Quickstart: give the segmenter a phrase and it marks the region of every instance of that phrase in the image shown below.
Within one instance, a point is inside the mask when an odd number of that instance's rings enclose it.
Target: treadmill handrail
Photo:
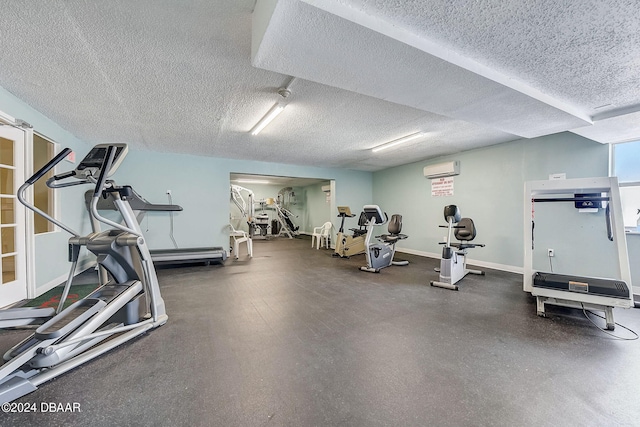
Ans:
[[[125,197],[134,211],[160,211],[165,212],[182,211],[183,209],[180,205],[170,204],[158,204],[150,203],[136,192],[131,186],[126,185],[121,188],[128,188],[132,191]],[[110,191],[105,194],[105,197],[101,198],[98,203],[98,210],[111,210],[116,211],[117,209],[114,202],[115,198]],[[90,206],[93,193],[93,191],[89,190],[85,193],[85,199],[88,206]]]

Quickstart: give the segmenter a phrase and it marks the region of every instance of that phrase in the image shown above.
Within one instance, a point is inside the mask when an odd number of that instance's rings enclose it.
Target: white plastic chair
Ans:
[[[236,230],[230,223],[229,226],[231,229],[230,235],[234,240],[234,249],[233,249],[236,259],[239,259],[239,248],[240,244],[246,242],[247,246],[247,249],[249,257],[252,257],[252,240],[249,236],[247,232],[240,230]]]
[[[316,227],[313,229],[311,246],[313,247],[315,242],[316,249],[320,249],[319,248],[322,243],[328,250],[329,246],[330,232],[332,228],[332,222],[326,222],[320,227]]]

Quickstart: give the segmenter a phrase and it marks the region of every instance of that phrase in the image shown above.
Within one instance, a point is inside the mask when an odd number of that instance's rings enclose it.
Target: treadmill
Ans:
[[[227,253],[223,247],[199,247],[193,248],[155,249],[150,251],[154,265],[165,265],[202,264],[209,265],[212,263],[221,263],[225,261],[227,257]],[[156,204],[150,203],[140,195],[130,186],[125,186],[126,192],[122,197],[128,201],[136,215],[137,220],[140,224],[147,211],[175,212],[184,210],[181,206],[172,204]],[[106,197],[101,197],[97,206],[97,210],[116,210],[113,200],[113,196],[109,193],[106,193]],[[89,209],[93,192],[88,190],[85,194],[85,202],[88,210]],[[91,224],[95,231],[97,225]]]
[[[616,324],[613,315],[613,308],[631,308],[635,306],[622,212],[622,208],[617,177],[595,177],[570,179],[529,181],[525,182],[524,203],[524,253],[523,290],[536,297],[537,316],[545,317],[545,305],[548,304],[584,310],[603,311],[607,330],[614,330]],[[538,203],[570,203],[574,209],[604,209],[606,233],[602,233],[613,245],[617,261],[617,270],[613,278],[579,276],[571,274],[537,271],[533,265],[534,242],[534,210]],[[590,237],[588,228],[584,228],[586,238]]]
[[[552,289],[564,291],[618,298],[629,299],[631,295],[631,291],[626,283],[622,280],[568,275],[540,272],[535,272],[533,278],[533,287]]]

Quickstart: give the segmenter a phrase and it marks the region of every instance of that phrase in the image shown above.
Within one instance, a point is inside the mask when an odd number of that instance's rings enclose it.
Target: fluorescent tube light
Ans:
[[[248,179],[237,179],[236,182],[240,183],[244,183],[263,184],[268,184],[271,182],[266,180]]]
[[[286,105],[281,103],[276,103],[266,114],[250,131],[251,135],[257,135],[261,131],[279,114],[283,111]]]
[[[418,132],[413,134],[412,134],[383,144],[373,148],[372,151],[375,152],[381,151],[392,147],[398,145],[414,140],[421,137],[425,135],[425,132]]]

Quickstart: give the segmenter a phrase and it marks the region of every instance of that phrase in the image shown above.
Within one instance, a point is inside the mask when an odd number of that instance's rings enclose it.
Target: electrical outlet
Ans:
[[[553,257],[555,256],[554,249],[548,249],[548,257]]]

